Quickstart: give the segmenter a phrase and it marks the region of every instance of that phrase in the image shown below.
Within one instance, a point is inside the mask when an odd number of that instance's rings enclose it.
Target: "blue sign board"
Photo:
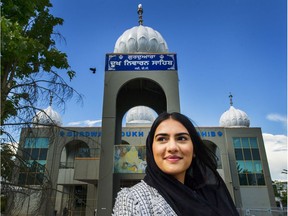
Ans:
[[[177,70],[177,63],[176,54],[106,54],[106,58],[105,69],[107,71],[132,71],[159,70]]]

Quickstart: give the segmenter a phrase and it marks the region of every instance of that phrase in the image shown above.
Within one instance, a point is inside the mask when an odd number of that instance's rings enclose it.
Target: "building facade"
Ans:
[[[102,127],[59,127],[61,123],[60,117],[50,106],[44,111],[45,115],[38,113],[34,120],[48,126],[29,128],[22,128],[19,153],[33,169],[19,170],[16,180],[23,185],[32,185],[36,188],[45,185],[45,189],[26,197],[19,208],[15,205],[14,211],[18,211],[19,215],[27,215],[32,214],[38,202],[42,201],[38,215],[84,215],[88,216],[101,215],[111,215],[113,203],[117,194],[121,187],[131,186],[138,182],[144,177],[146,164],[145,144],[150,126],[158,113],[165,111],[180,111],[180,106],[178,82],[177,57],[175,53],[169,53],[167,44],[160,33],[147,26],[143,26],[142,13],[142,6],[138,7],[139,25],[124,32],[116,42],[114,52],[106,55],[105,70],[105,82],[102,123]],[[275,201],[272,185],[261,129],[257,127],[251,128],[249,119],[246,113],[233,107],[231,95],[230,108],[220,117],[220,126],[202,127],[197,128],[199,134],[207,145],[214,151],[218,162],[218,171],[224,180],[237,207],[242,215],[249,215],[249,209],[261,209],[261,215],[271,215],[271,208],[275,207]],[[122,127],[124,120],[126,120],[126,125]]]
[[[45,178],[51,182],[51,189],[49,200],[44,204],[49,206],[43,206],[42,216],[49,209],[54,211],[61,216],[66,209],[69,215],[94,215],[97,208],[98,181],[101,177],[99,173],[99,166],[101,158],[101,147],[102,127],[65,127],[61,128],[53,127],[41,127],[30,129],[22,129],[21,143],[24,150],[27,154],[26,158],[44,168],[35,169],[35,173],[20,172],[18,181],[25,185],[35,185],[45,183]],[[218,171],[224,180],[238,209],[243,213],[248,209],[271,209],[275,204],[270,174],[265,151],[261,128],[239,127],[228,127],[218,126],[216,127],[201,127],[197,128],[199,134],[207,145],[216,153],[218,164]],[[112,201],[114,200],[120,188],[130,186],[141,180],[145,174],[145,144],[152,118],[142,113],[144,107],[135,107],[131,111],[139,110],[139,113],[131,117],[128,111],[126,127],[122,127],[121,142],[114,146],[113,153],[113,169],[106,171],[112,173],[114,187]],[[25,200],[25,206],[33,209],[34,199]]]

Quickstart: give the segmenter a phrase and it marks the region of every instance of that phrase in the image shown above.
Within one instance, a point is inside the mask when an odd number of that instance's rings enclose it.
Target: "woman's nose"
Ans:
[[[173,152],[178,151],[178,147],[177,143],[175,139],[170,139],[168,143],[167,149],[169,150],[167,151],[172,151]]]

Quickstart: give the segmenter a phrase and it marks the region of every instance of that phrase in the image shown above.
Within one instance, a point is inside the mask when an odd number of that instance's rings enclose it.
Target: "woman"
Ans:
[[[144,180],[130,188],[123,188],[118,194],[113,211],[113,215],[147,215],[151,216],[158,215],[184,216],[193,215],[206,216],[210,215],[229,216],[238,215],[237,211],[224,182],[217,171],[216,157],[204,144],[190,120],[185,116],[179,113],[164,113],[158,116],[152,126],[146,142],[146,153],[147,163],[146,174]]]

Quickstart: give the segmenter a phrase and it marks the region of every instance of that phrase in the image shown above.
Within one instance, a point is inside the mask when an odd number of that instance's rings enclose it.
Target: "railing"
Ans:
[[[80,148],[78,151],[78,152],[76,156],[76,158],[100,158],[101,149],[99,148]]]
[[[73,161],[60,162],[59,167],[61,169],[73,169],[75,165],[75,161],[74,160],[84,159],[91,158],[95,159],[100,159],[101,148],[80,148],[79,149]]]

